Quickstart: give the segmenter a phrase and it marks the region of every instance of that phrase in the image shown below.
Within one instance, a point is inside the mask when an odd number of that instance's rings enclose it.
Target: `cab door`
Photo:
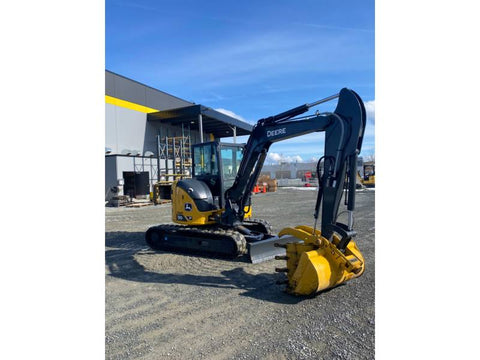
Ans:
[[[222,182],[220,172],[219,170],[218,143],[214,142],[209,142],[207,143],[197,144],[192,146],[193,150],[193,178],[203,182],[208,186],[212,193],[215,205],[222,207],[223,203],[220,202],[220,196],[222,193]]]
[[[236,145],[227,145],[221,144],[220,149],[220,155],[221,173],[224,191],[230,188],[233,184],[235,179],[242,159],[243,153],[243,147]]]

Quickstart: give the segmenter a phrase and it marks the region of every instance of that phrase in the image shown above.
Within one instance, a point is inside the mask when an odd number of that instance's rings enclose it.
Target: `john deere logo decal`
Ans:
[[[192,204],[190,203],[185,203],[184,207],[185,211],[192,211]]]

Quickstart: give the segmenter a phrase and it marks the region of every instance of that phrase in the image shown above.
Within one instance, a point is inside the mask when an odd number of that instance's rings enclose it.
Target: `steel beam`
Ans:
[[[200,141],[202,144],[204,140],[203,139],[203,120],[201,112],[198,116],[199,124],[200,140]]]

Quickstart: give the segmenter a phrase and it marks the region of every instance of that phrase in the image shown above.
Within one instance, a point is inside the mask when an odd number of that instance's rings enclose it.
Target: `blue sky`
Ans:
[[[188,1],[106,0],[106,68],[110,70],[185,99],[227,112],[252,123],[259,119],[338,92],[343,87],[353,88],[367,104],[368,123],[361,156],[374,155],[375,98],[374,79],[374,1],[287,1],[283,0],[249,1]],[[305,161],[321,156],[323,152],[323,133],[316,133],[273,144],[267,161],[272,163],[281,159]],[[313,109],[333,110],[335,103]]]

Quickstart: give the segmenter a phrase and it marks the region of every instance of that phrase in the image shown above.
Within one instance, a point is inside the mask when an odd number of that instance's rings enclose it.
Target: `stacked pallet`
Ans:
[[[276,179],[271,179],[269,175],[262,175],[258,177],[257,185],[261,188],[266,189],[266,191],[271,192],[276,192],[278,188],[278,184]]]

